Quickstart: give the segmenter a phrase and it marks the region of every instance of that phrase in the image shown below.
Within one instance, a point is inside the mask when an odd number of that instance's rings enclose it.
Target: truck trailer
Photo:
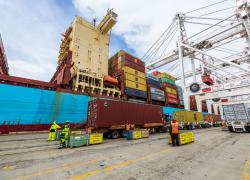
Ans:
[[[224,117],[227,123],[228,129],[232,132],[250,132],[250,104],[242,103],[240,103],[238,104],[222,105],[223,109]]]
[[[112,138],[117,138],[124,135],[124,132],[130,128],[137,129],[135,128],[140,128],[152,130],[156,130],[163,127],[164,122],[163,118],[162,107],[158,105],[145,104],[141,104],[118,100],[102,99],[97,99],[89,102],[89,106],[87,126],[93,131],[102,132],[106,134]]]

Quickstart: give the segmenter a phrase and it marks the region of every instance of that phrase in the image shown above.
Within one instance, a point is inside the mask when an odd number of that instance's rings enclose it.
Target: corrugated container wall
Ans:
[[[182,111],[176,111],[174,114],[174,118],[179,122],[186,122],[184,123],[191,122],[202,122],[203,120],[203,114],[200,112],[190,111],[184,110],[180,110]]]
[[[162,110],[161,106],[146,104],[140,104],[123,101],[118,101],[103,99],[96,99],[98,100],[91,101],[89,104],[89,108],[88,125],[89,127],[98,128],[108,128],[112,126],[119,125],[134,124],[137,126],[143,126],[144,124],[153,123],[163,123],[162,118]]]
[[[109,71],[113,77],[117,78],[119,80],[120,86],[121,91],[124,98],[142,98],[146,100],[147,98],[147,86],[145,74],[145,66],[144,62],[133,56],[122,50],[121,50],[108,60],[112,62],[108,63],[110,64]],[[145,96],[146,93],[146,98]]]
[[[53,91],[31,88],[9,85],[4,84],[0,84],[0,125],[18,125],[37,124],[35,125],[44,124],[51,124],[51,122],[56,121],[60,124],[64,124],[68,119],[72,124],[77,123],[86,123],[87,119],[88,106],[89,96],[73,94]]]

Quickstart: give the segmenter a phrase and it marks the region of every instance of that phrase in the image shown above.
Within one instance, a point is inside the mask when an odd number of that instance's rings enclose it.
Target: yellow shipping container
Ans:
[[[146,85],[140,84],[132,81],[126,80],[125,81],[125,87],[131,88],[143,91],[146,91],[147,89]]]
[[[125,80],[128,80],[133,81],[140,84],[146,85],[146,80],[147,79],[143,78],[136,76],[133,75],[128,73],[125,73]]]
[[[166,88],[166,92],[171,93],[177,95],[177,91],[174,89],[167,87]]]
[[[124,66],[123,68],[122,66],[122,70],[126,73],[127,73],[143,78],[145,78],[145,73],[141,72],[126,66]]]
[[[196,118],[196,122],[203,122],[204,118],[203,120],[203,114],[200,112],[194,112],[196,115],[195,114]]]
[[[201,112],[189,111],[185,110],[181,110],[179,111],[175,111],[174,113],[174,117],[178,122],[182,122],[186,123],[191,122],[191,123],[196,122],[202,122],[203,120],[203,116]]]
[[[122,65],[121,62],[118,62],[118,69],[121,69]]]
[[[89,144],[101,144],[103,141],[103,134],[101,133],[92,133],[94,134],[90,134],[89,137]]]

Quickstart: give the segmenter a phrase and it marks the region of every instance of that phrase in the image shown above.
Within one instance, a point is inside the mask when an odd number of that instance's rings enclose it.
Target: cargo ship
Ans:
[[[78,128],[87,125],[89,106],[93,109],[93,104],[96,100],[94,99],[105,99],[109,102],[123,102],[124,105],[126,101],[122,101],[121,99],[104,96],[100,96],[93,94],[86,94],[63,89],[54,84],[35,80],[4,75],[0,75],[0,134],[3,134],[11,132],[26,131],[34,131],[47,130],[52,122],[55,121],[60,124],[64,124],[68,119],[72,126]],[[178,110],[178,108],[165,107],[157,106],[158,116],[155,123],[162,123],[162,119],[164,118],[163,113],[172,117],[175,110]],[[126,107],[128,108],[136,106],[138,110],[145,109],[142,107],[151,107],[155,105],[140,104],[129,102]],[[111,125],[116,122],[110,121]],[[93,123],[88,125],[91,127]],[[119,109],[116,110],[119,114]],[[148,123],[152,123],[150,120]],[[159,124],[155,125],[159,127]]]
[[[78,16],[76,16],[74,20],[64,33],[61,41],[56,70],[49,83],[25,78],[10,76],[8,72],[7,59],[4,50],[2,41],[0,41],[1,58],[0,85],[0,133],[5,133],[21,131],[32,131],[47,130],[52,122],[57,121],[60,125],[69,120],[73,128],[88,127],[99,130],[104,128],[106,132],[110,130],[112,137],[122,132],[126,125],[132,124],[136,126],[152,128],[157,128],[163,126],[165,122],[173,118],[175,111],[183,109],[183,97],[181,87],[177,86],[175,82],[176,78],[165,72],[156,71],[150,74],[146,74],[145,63],[138,58],[122,50],[118,52],[110,58],[108,58],[109,50],[110,30],[116,23],[117,15],[110,9],[98,25],[89,22]],[[99,113],[104,113],[99,105],[104,98],[106,103],[111,105],[110,118],[107,118],[107,113],[100,117]],[[114,109],[122,116],[123,113],[131,115],[128,119],[123,119],[122,122],[115,123],[120,118],[114,114]],[[148,114],[144,118],[137,116],[132,112],[133,108],[137,109],[137,114]],[[154,119],[151,112],[157,112]],[[113,115],[118,118],[112,120]],[[100,109],[95,109],[95,106],[100,107]],[[151,115],[153,119],[148,119]],[[122,111],[123,108],[128,111]]]

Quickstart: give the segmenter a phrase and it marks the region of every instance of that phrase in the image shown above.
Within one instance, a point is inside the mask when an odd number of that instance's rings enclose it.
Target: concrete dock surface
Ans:
[[[173,147],[167,144],[168,133],[152,134],[149,138],[136,140],[116,139],[115,140],[105,139],[103,144],[77,148],[57,149],[59,142],[46,142],[47,134],[42,133],[38,134],[8,135],[0,136],[0,180],[16,179],[20,180],[37,179],[74,179],[105,180],[180,180],[188,179],[193,180],[219,180],[223,179],[227,180],[246,179],[250,179],[250,134],[244,133],[231,133],[228,131],[222,131],[220,127],[213,128],[194,130],[196,142],[178,147]]]

